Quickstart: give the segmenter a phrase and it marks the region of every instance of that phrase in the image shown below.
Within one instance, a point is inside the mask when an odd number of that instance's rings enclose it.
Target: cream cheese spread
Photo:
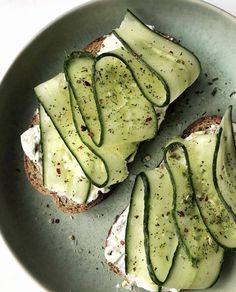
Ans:
[[[122,44],[118,39],[113,33],[110,34],[105,36],[105,39],[104,39],[101,47],[98,53],[96,54],[100,55],[100,54],[113,51],[122,47]]]
[[[40,136],[40,130],[39,125],[35,125],[37,126],[34,126],[25,131],[21,136],[21,144],[24,152],[27,157],[29,157],[29,159],[39,166],[39,167],[42,171],[42,153],[40,141],[41,137]]]

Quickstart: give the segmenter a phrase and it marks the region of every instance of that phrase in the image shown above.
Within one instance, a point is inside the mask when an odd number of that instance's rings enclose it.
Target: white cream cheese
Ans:
[[[101,47],[97,55],[99,55],[103,53],[110,52],[114,50],[118,49],[122,47],[122,44],[118,39],[113,33],[110,34],[105,36],[105,39],[104,39]]]
[[[21,135],[21,144],[25,154],[29,159],[39,166],[40,170],[42,170],[42,153],[40,141],[40,130],[39,125],[37,125],[30,128]]]
[[[107,261],[112,263],[119,268],[119,269],[125,276],[125,233],[127,222],[127,218],[129,210],[129,208],[126,208],[124,212],[120,215],[116,222],[113,225],[110,232],[110,235],[108,236],[105,251],[105,256]]]
[[[109,187],[99,188],[93,185],[91,185],[90,191],[89,195],[87,199],[87,203],[91,202],[97,198],[99,194],[99,192],[105,193],[104,194],[109,192],[110,190],[110,188]]]

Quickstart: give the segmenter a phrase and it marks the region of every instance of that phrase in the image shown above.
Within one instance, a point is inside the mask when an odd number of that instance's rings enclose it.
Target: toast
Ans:
[[[213,116],[208,116],[200,118],[199,119],[195,121],[186,128],[180,136],[185,139],[193,133],[200,131],[205,131],[211,127],[212,125],[216,125],[216,126],[220,124],[222,119],[221,117],[215,115]],[[106,261],[111,271],[123,278],[124,282],[124,285],[132,286],[132,283],[129,283],[129,281],[125,274],[114,264],[110,262]],[[121,214],[116,217],[114,222],[109,231],[105,242],[105,249],[107,246],[108,240],[112,233],[112,228],[117,221],[123,213],[124,211]],[[124,242],[122,243],[125,244],[125,242],[123,238],[120,240]]]

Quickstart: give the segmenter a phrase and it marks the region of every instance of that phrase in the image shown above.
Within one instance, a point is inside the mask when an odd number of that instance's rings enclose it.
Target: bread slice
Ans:
[[[200,118],[191,124],[185,129],[181,135],[182,138],[186,138],[190,135],[195,132],[201,131],[205,131],[213,125],[219,125],[221,122],[221,117],[215,115],[213,116],[208,116]],[[128,279],[127,279],[126,275],[124,275],[116,265],[110,262],[107,262],[108,265],[111,271],[122,277],[124,281],[128,283]],[[109,236],[111,236],[112,227],[117,221],[120,216],[123,212],[121,214],[117,216],[115,220],[108,233],[105,243],[105,247],[107,247],[107,243],[109,238]]]

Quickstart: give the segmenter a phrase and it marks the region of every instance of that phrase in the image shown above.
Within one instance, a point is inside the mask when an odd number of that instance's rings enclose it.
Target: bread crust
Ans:
[[[96,199],[88,203],[83,204],[79,204],[71,199],[66,198],[68,197],[58,195],[58,193],[51,191],[44,187],[42,175],[39,167],[24,154],[24,166],[26,175],[29,181],[35,189],[39,192],[44,195],[50,195],[56,206],[63,212],[68,213],[74,214],[84,212],[88,210],[96,205],[108,196],[110,192],[104,193],[98,190],[98,195]],[[93,54],[96,55],[102,46],[102,44],[106,36],[103,36],[96,39],[87,45],[84,50]],[[39,124],[39,117],[37,113],[35,113],[32,119],[30,127],[32,127]]]
[[[212,125],[219,125],[222,119],[222,117],[214,115],[212,116],[210,116],[202,117],[195,121],[186,128],[181,135],[182,138],[186,138],[193,133],[199,131],[204,131],[208,129]],[[112,263],[107,261],[107,263],[111,271],[122,277],[125,280],[127,280],[127,278],[119,269],[119,268]],[[109,230],[105,243],[105,247],[107,247],[107,245],[108,239],[111,234],[112,226],[116,223],[118,219],[124,211],[122,211],[122,213],[120,215],[116,216],[115,220],[113,224]]]

